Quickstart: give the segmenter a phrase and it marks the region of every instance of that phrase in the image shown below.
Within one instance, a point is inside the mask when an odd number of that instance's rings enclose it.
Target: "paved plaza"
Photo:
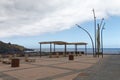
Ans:
[[[37,60],[34,62],[26,62],[25,63],[24,58],[20,58],[20,67],[14,67],[14,68],[9,64],[2,64],[4,63],[0,62],[0,80],[72,80],[76,78],[76,79],[76,80],[80,80],[78,79],[77,79],[79,76],[77,75],[83,74],[84,77],[84,73],[83,72],[87,69],[95,65],[103,60],[103,59],[108,57],[109,56],[104,56],[104,58],[95,58],[91,55],[81,55],[83,56],[78,56],[74,57],[74,60],[68,60],[68,57],[52,58],[46,57],[48,56],[44,57],[31,57]]]
[[[110,55],[110,56],[101,60],[99,61],[101,62],[99,62],[95,65],[86,69],[85,71],[84,69],[84,74],[79,73],[81,74],[77,74],[79,75],[72,80],[120,80],[120,55]]]

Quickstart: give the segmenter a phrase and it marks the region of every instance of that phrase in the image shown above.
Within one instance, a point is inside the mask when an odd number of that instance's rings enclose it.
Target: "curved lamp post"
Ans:
[[[104,19],[103,17],[100,24],[100,29],[102,25],[102,24],[104,20]]]
[[[97,24],[97,28],[98,26],[97,31],[97,36],[96,34],[97,38],[97,53],[96,53],[98,56],[99,57],[101,47],[100,36],[100,26],[101,25]]]
[[[101,44],[102,54],[102,58],[103,56],[103,31],[105,28],[104,29],[105,24],[106,23],[104,23],[101,30]]]
[[[94,22],[94,32],[95,36],[94,34],[95,40],[95,55],[96,53],[96,43],[97,45],[96,40],[96,31],[97,33],[96,28],[96,24],[97,20],[96,22],[95,10],[93,8],[92,12],[93,10]]]
[[[95,56],[94,51],[94,43],[92,38],[89,32],[77,24],[76,23],[77,26],[86,32],[89,36],[92,44],[93,52],[93,56]]]

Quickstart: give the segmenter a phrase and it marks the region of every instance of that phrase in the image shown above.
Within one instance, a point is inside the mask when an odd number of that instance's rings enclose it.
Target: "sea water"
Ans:
[[[120,54],[120,48],[104,48],[103,51],[104,54]],[[91,48],[87,48],[87,52],[88,54],[92,54],[93,53],[93,49]],[[41,51],[44,52],[49,52],[51,50],[48,48],[42,48]],[[56,48],[55,51],[64,51],[64,48]],[[67,51],[75,51],[75,49],[73,48],[67,48]],[[85,49],[83,48],[78,48],[77,51],[85,51]],[[39,52],[41,50],[39,49],[33,49],[37,52]],[[54,51],[53,48],[52,51]]]

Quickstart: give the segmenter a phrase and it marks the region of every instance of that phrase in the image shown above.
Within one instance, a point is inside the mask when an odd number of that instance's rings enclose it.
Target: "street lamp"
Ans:
[[[102,25],[102,24],[104,20],[104,19],[103,17],[100,24],[100,29]]]
[[[104,19],[103,17],[100,23],[101,24],[97,24],[97,28],[98,26],[97,31],[97,36],[96,34],[97,38],[97,53],[95,53],[99,56],[98,57],[100,56],[98,55],[103,53],[102,45],[103,45],[102,40],[101,36],[102,37],[102,34],[104,23],[102,27],[102,24],[104,20]],[[101,35],[99,34],[101,33]],[[102,48],[102,52],[101,50]],[[101,32],[100,31],[101,29]],[[100,40],[101,40],[101,41],[100,42]],[[103,56],[103,55],[102,54],[102,56]]]
[[[101,44],[102,54],[102,58],[103,56],[103,31],[105,28],[104,29],[105,24],[106,23],[104,23],[101,30]]]
[[[96,18],[94,9],[91,11],[93,11],[94,21],[94,32],[95,36],[94,34],[95,38],[95,56],[96,54],[96,31],[97,33],[96,28]]]
[[[93,52],[93,56],[95,56],[94,51],[94,43],[92,38],[89,32],[88,31],[77,24],[76,25],[87,33],[90,38],[92,44]]]

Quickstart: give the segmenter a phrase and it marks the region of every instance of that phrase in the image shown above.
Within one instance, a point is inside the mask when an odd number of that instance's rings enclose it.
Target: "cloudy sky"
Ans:
[[[92,36],[93,37],[94,37],[94,33],[93,14],[92,9],[94,8],[96,15],[98,24],[102,18],[105,18],[106,28],[104,31],[104,41],[105,47],[120,47],[120,43],[118,43],[120,39],[118,34],[120,34],[119,30],[120,28],[119,29],[120,22],[119,24],[120,16],[120,0],[0,0],[0,40],[5,42],[9,42],[22,45],[26,47],[34,48],[38,48],[39,47],[38,42],[42,41],[61,40],[73,42],[78,41],[82,41],[88,42],[89,46],[91,46],[90,39],[89,41],[88,35],[81,30],[75,26],[75,24],[79,24],[80,25],[89,31]]]

